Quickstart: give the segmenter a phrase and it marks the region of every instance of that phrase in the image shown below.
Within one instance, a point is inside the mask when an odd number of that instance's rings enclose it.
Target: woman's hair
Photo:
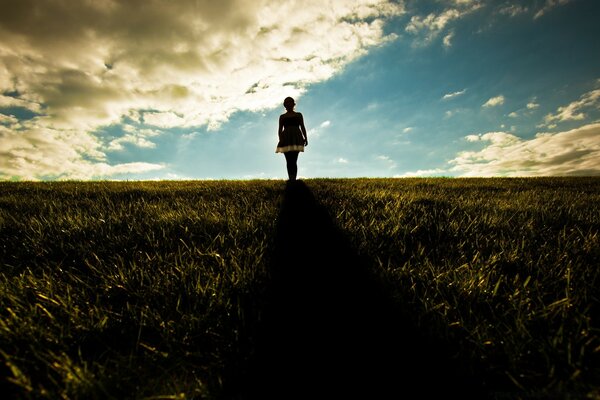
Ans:
[[[295,102],[293,98],[291,97],[286,97],[284,100],[283,104],[286,109],[294,106],[295,104]]]

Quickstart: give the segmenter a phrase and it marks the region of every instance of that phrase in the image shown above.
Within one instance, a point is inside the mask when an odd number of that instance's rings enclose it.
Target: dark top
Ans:
[[[283,117],[282,119],[282,123],[285,128],[296,126],[296,127],[300,125],[301,123],[301,119],[299,115],[293,115],[295,116]]]

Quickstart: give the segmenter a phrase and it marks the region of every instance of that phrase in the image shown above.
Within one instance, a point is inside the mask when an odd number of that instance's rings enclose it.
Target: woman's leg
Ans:
[[[297,172],[297,161],[299,153],[298,151],[289,151],[291,152],[286,152],[284,153],[286,160],[286,164],[288,175],[290,181],[294,181],[296,180]]]

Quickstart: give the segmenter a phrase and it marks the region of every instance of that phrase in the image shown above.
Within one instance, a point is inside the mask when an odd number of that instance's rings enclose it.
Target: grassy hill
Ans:
[[[373,394],[417,390],[499,398],[530,395],[559,398],[600,397],[600,320],[599,308],[600,222],[600,178],[437,179],[310,179],[292,186],[280,181],[243,181],[0,183],[0,390],[17,398],[293,398],[321,388],[332,394]]]

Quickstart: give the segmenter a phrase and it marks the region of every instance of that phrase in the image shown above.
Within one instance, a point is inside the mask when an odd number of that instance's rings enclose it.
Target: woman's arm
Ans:
[[[303,116],[300,112],[299,114],[300,120],[300,128],[304,138],[304,146],[307,146],[308,144],[307,132],[304,123]]]
[[[282,116],[279,117],[278,135],[278,136],[281,141],[281,135],[283,131],[283,127]]]

